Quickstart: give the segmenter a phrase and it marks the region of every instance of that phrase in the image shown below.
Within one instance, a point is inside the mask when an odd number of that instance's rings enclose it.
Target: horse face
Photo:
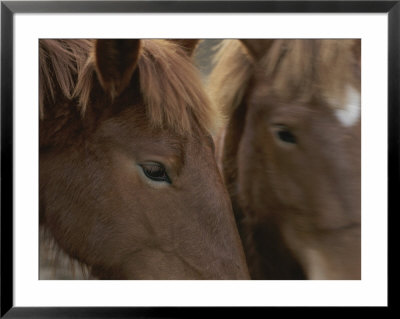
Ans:
[[[138,123],[137,119],[144,117],[138,115],[134,108],[130,108],[117,117],[103,123],[93,141],[92,147],[102,150],[98,155],[96,175],[108,183],[101,186],[100,203],[92,202],[91,209],[93,217],[104,222],[97,222],[95,229],[97,238],[103,238],[102,245],[97,246],[96,251],[103,255],[102,260],[110,261],[109,267],[112,277],[142,279],[231,279],[246,278],[246,268],[239,238],[235,226],[228,196],[224,188],[213,157],[213,148],[208,137],[204,135],[184,138],[162,130],[149,130],[148,126]],[[101,274],[104,269],[100,269],[96,272]]]
[[[251,207],[256,218],[273,220],[277,223],[288,246],[299,260],[310,279],[360,279],[361,275],[361,163],[360,96],[358,91],[350,87],[344,105],[336,110],[325,103],[314,101],[306,103],[287,103],[268,95],[264,78],[261,74],[248,97],[246,120],[238,154],[238,180],[240,199],[243,207]]]
[[[139,88],[144,89],[135,68],[141,52],[141,45],[137,42],[104,40],[96,44],[96,74],[103,91],[103,97],[91,100],[99,105],[91,105],[92,110],[100,110],[89,131],[84,130],[79,142],[62,149],[42,151],[40,160],[41,204],[44,213],[42,222],[50,229],[56,240],[69,255],[90,266],[93,276],[105,279],[248,279],[248,271],[233,216],[229,197],[224,187],[214,159],[212,142],[205,130],[193,119],[193,131],[186,134],[167,127],[161,127],[149,123],[148,109]]]

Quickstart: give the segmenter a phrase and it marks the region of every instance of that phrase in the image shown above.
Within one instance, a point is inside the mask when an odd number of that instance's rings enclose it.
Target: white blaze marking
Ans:
[[[336,110],[335,113],[336,116],[343,126],[349,127],[357,123],[360,117],[361,109],[361,98],[359,92],[353,88],[349,86],[347,92],[346,103],[344,107]]]

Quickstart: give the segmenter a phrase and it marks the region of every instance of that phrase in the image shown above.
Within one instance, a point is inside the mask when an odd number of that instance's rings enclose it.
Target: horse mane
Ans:
[[[87,40],[53,40],[41,39],[39,47],[39,102],[40,118],[44,120],[44,107],[46,98],[54,102],[58,91],[60,91],[68,100],[73,98],[74,87],[77,80],[77,76],[85,64],[92,45],[91,41]]]
[[[360,61],[356,58],[360,53],[360,40],[341,39],[337,40],[311,40],[276,39],[266,53],[259,61],[255,61],[240,41],[236,40],[224,40],[215,57],[215,66],[209,78],[208,87],[212,99],[222,110],[227,117],[237,108],[245,93],[252,75],[262,69],[269,85],[269,93],[281,101],[294,102],[307,102],[314,99],[323,102],[333,108],[342,108],[348,92],[348,85],[352,86],[355,90],[360,91]]]
[[[142,46],[138,64],[141,94],[145,105],[148,119],[151,126],[169,128],[181,134],[187,134],[193,131],[193,119],[204,129],[212,133],[217,125],[218,113],[211,105],[207,96],[204,92],[198,71],[192,63],[182,47],[170,41],[164,40],[142,40]],[[96,78],[94,50],[94,40],[78,40],[40,40],[40,115],[43,120],[45,113],[44,102],[47,98],[54,102],[57,90],[69,100],[77,99],[80,112],[83,118],[91,102],[91,92]]]

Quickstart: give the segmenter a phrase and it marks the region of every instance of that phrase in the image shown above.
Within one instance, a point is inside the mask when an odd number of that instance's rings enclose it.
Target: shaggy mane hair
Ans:
[[[255,61],[240,41],[236,40],[224,40],[215,57],[215,66],[209,78],[208,87],[211,98],[227,117],[233,112],[240,103],[247,88],[249,81],[254,73],[261,69],[270,85],[269,93],[280,100],[290,102],[305,102],[315,99],[325,102],[333,108],[341,108],[346,98],[348,85],[360,92],[360,61],[357,57],[361,49],[359,40],[306,40],[278,39],[273,41],[271,47],[259,61]]]
[[[142,45],[137,67],[139,71],[141,93],[144,101],[149,122],[152,127],[164,127],[172,129],[179,133],[186,134],[192,131],[191,122],[195,119],[201,127],[208,131],[213,132],[217,123],[218,113],[212,108],[207,96],[203,91],[200,76],[182,47],[170,41],[164,40],[142,40]],[[40,40],[39,62],[40,66],[39,80],[39,93],[40,117],[44,120],[45,112],[44,104],[47,98],[54,102],[56,94],[59,90],[69,100],[77,99],[80,113],[84,116],[91,102],[91,93],[96,76],[95,73],[94,40]]]

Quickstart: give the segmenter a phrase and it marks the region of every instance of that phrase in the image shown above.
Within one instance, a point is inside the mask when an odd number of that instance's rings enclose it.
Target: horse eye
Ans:
[[[276,132],[276,136],[282,141],[286,143],[295,144],[297,143],[296,137],[294,135],[287,127],[283,126],[279,126]]]
[[[171,181],[168,175],[167,175],[165,167],[162,164],[158,163],[147,163],[145,164],[141,164],[142,169],[145,175],[150,179],[154,181],[161,182],[166,182],[171,184]]]

